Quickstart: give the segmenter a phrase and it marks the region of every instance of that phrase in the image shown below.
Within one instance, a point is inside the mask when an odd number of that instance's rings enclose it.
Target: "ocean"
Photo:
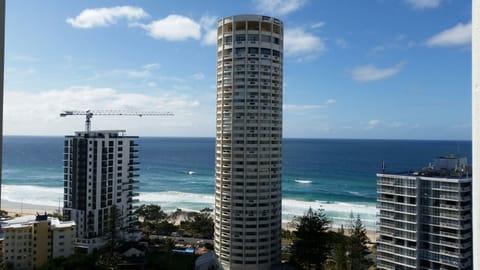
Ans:
[[[291,221],[293,217],[303,215],[310,206],[314,209],[323,208],[336,227],[347,223],[350,213],[359,214],[367,227],[371,229],[375,228],[376,212],[376,174],[382,170],[381,164],[384,160],[387,172],[399,172],[426,167],[436,156],[452,155],[465,156],[471,163],[471,141],[369,140],[333,139],[283,139],[283,201],[282,218],[284,222]],[[205,207],[213,208],[214,196],[214,138],[167,138],[143,137],[138,139],[139,148],[140,174],[139,197],[140,203],[158,203],[165,211],[180,208],[188,210],[199,210]],[[63,137],[9,136],[4,136],[4,145],[2,198],[10,201],[57,207],[62,204],[63,190]]]

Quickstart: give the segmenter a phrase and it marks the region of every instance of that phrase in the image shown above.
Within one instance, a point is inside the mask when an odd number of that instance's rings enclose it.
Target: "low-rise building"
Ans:
[[[75,222],[71,221],[65,222],[60,221],[56,218],[50,217],[46,215],[27,216],[10,220],[2,224],[3,237],[2,246],[3,254],[2,259],[5,265],[11,264],[16,269],[33,269],[39,267],[50,259],[62,256],[67,257],[74,253]]]

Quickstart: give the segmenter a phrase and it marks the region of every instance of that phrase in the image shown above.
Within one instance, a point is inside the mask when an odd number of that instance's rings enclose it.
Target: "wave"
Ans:
[[[304,215],[310,207],[314,210],[323,209],[328,217],[332,218],[334,227],[343,224],[347,224],[351,213],[355,215],[359,214],[365,226],[370,229],[375,228],[376,214],[377,212],[375,203],[350,203],[330,201],[307,201],[288,198],[282,199],[282,222],[290,222],[293,218]],[[214,208],[214,195],[171,191],[164,192],[140,192],[138,198],[141,204],[157,204],[167,211],[173,211],[178,208],[188,211],[198,211],[206,207]],[[27,185],[3,185],[2,190],[2,199],[14,202],[56,207],[59,205],[59,201],[63,205],[63,187],[46,187]]]
[[[293,180],[296,182],[302,184],[309,184],[313,182],[310,180],[303,180],[297,179],[299,180]]]
[[[192,171],[188,171],[188,174],[191,175],[195,174],[197,172]]]
[[[46,206],[51,206],[58,207],[60,199],[61,206],[63,204],[63,188],[59,187],[46,187],[27,185],[2,185],[2,199],[14,202],[23,203]]]
[[[295,217],[304,215],[311,207],[314,210],[323,209],[328,217],[332,218],[334,227],[349,223],[351,214],[355,215],[359,214],[365,226],[370,229],[375,229],[376,216],[377,212],[375,203],[351,203],[328,201],[307,201],[284,198],[282,201],[282,222],[290,222]],[[205,207],[214,208],[214,195],[190,193],[170,191],[164,192],[141,192],[139,197],[140,203],[153,203],[161,205],[166,211],[172,211],[178,208],[197,211]]]

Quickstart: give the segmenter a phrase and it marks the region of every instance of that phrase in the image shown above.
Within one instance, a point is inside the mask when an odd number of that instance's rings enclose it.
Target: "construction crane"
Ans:
[[[151,111],[139,112],[132,111],[112,110],[89,110],[83,111],[67,110],[60,113],[60,117],[63,117],[77,115],[86,115],[85,127],[86,133],[90,132],[91,128],[91,118],[95,115],[99,115],[103,116],[107,115],[120,116],[140,116],[138,117],[147,116],[174,116],[174,114],[170,112],[155,112]]]

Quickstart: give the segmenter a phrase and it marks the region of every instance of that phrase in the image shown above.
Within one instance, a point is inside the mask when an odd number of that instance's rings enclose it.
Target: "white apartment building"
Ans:
[[[442,157],[436,159],[432,164],[422,170],[403,173],[377,173],[377,197],[379,215],[378,222],[377,257],[377,269],[405,270],[424,269],[465,270],[472,269],[472,205],[471,170],[467,165],[466,158],[448,157]]]
[[[216,252],[224,269],[268,269],[280,263],[281,249],[281,216],[282,122],[283,48],[283,23],[275,18],[258,15],[239,15],[221,19],[218,23],[217,73],[216,148],[215,231],[214,242]]]
[[[124,131],[118,130],[77,132],[73,136],[66,136],[64,148],[64,219],[76,221],[77,227],[77,245],[88,250],[89,252],[104,245],[109,233],[112,229],[110,219],[115,219],[115,224],[116,237],[123,239],[127,238],[135,227],[134,204],[139,201],[133,198],[138,195],[137,190],[138,153],[137,146],[134,140],[138,137],[124,135]]]
[[[39,267],[50,259],[62,256],[67,257],[74,254],[75,223],[73,221],[61,222],[57,218],[47,217],[47,215],[38,215],[36,216],[27,216],[14,219],[2,224],[3,238],[2,244],[3,254],[3,261],[5,266],[10,265],[15,269],[33,269]]]

